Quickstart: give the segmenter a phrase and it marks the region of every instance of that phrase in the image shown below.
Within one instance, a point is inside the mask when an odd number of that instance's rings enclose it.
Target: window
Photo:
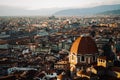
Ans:
[[[93,57],[93,61],[96,61],[96,59],[94,55]]]
[[[106,60],[103,60],[103,64],[105,61]]]
[[[78,56],[78,62],[80,62],[80,56]]]
[[[101,58],[100,60],[99,58],[99,62],[102,62]]]
[[[82,57],[81,55],[81,61],[84,61],[85,60],[83,55]]]

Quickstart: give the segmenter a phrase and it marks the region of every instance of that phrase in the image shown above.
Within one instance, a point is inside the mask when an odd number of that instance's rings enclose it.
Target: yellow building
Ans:
[[[106,60],[108,59],[104,56],[100,56],[102,57],[97,58],[97,66],[99,66],[108,67],[113,66],[113,62],[110,60]]]

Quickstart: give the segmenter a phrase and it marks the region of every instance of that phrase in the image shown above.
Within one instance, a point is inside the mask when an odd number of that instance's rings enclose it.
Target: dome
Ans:
[[[76,54],[93,54],[98,53],[98,49],[95,42],[91,37],[87,36],[80,36],[82,37],[78,37],[73,43],[71,47],[70,52]]]

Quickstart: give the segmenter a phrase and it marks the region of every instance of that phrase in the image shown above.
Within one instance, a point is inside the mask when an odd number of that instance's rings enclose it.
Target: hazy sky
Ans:
[[[17,7],[21,7],[25,9],[33,9],[34,11],[34,9],[49,8],[71,8],[86,7],[90,7],[100,5],[116,4],[120,4],[120,0],[0,0],[0,5],[10,6]]]

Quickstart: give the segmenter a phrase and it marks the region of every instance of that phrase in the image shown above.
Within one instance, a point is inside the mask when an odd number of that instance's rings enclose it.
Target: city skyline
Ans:
[[[45,1],[39,0],[33,0],[35,1],[31,0],[0,0],[0,6],[6,6],[22,8],[28,10],[35,10],[40,9],[44,9],[48,8],[46,9],[50,8],[48,9],[53,8],[84,8],[97,6],[104,5],[105,5],[120,4],[120,0],[83,0],[85,1],[81,0],[43,0]]]

